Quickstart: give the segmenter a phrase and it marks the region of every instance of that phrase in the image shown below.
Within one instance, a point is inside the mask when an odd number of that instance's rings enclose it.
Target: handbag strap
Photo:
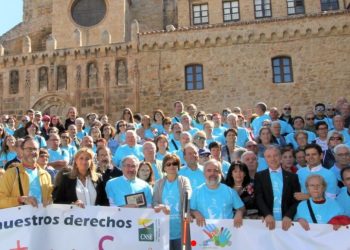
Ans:
[[[178,149],[178,147],[173,139],[171,139],[171,141],[174,146],[177,151]]]
[[[311,206],[310,200],[308,198],[307,203],[307,204],[309,211],[310,215],[312,219],[313,223],[317,223],[317,221],[315,215]]]
[[[24,194],[22,185],[20,177],[19,169],[17,166],[16,169],[18,180],[20,195],[21,196],[25,195]]]

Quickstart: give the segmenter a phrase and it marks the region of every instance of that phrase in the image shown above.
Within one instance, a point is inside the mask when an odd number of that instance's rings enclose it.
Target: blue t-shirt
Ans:
[[[157,130],[156,136],[157,134],[157,136],[163,134],[164,132],[164,128],[162,124],[154,123],[151,125],[151,128],[153,128]]]
[[[209,189],[207,185],[204,183],[193,191],[190,202],[190,206],[192,210],[196,210],[200,212],[204,218],[209,219],[232,219],[234,215],[233,213],[233,209],[238,209],[244,206],[244,204],[235,190],[229,187],[224,184],[219,184],[218,189]]]
[[[65,150],[68,151],[69,155],[69,162],[72,163],[76,153],[77,153],[78,150],[77,150],[76,146],[69,145],[65,147],[61,146],[60,148]]]
[[[212,135],[218,137],[222,137],[224,133],[226,130],[226,128],[222,126],[221,126],[217,128],[215,126],[213,129]]]
[[[338,189],[337,180],[334,174],[329,170],[319,165],[320,166],[314,167],[311,172],[309,168],[310,167],[305,167],[298,170],[297,173],[299,180],[300,185],[302,193],[307,193],[306,182],[307,177],[311,175],[321,175],[325,180],[327,184],[326,192],[326,196],[327,196],[334,199],[335,198],[337,193],[338,193]]]
[[[292,144],[294,149],[297,149],[298,147],[298,145],[294,137],[295,133],[296,132],[294,132],[289,134],[284,138],[286,139],[286,143],[288,144]],[[308,142],[309,144],[316,139],[316,137],[315,133],[311,132],[312,131],[302,130],[308,134]]]
[[[172,153],[173,153],[178,150],[181,149],[181,145],[180,141],[175,139],[172,134],[169,137],[169,152]],[[175,146],[175,144],[177,146],[177,150]]]
[[[35,135],[34,138],[38,143],[39,144],[39,148],[46,148],[47,146],[47,144],[44,138],[44,137],[37,135]]]
[[[167,150],[166,153],[164,155],[159,152],[156,153],[156,159],[160,161],[164,161],[163,160],[165,156],[165,155],[170,154]]]
[[[76,137],[81,141],[84,137],[88,135],[88,133],[84,130],[77,132]]]
[[[111,206],[126,206],[125,195],[127,195],[144,192],[148,208],[152,203],[152,189],[150,185],[144,181],[136,177],[134,180],[129,180],[124,176],[120,176],[112,179],[107,182],[105,190]]]
[[[180,147],[180,149],[175,152],[174,152],[180,159],[180,164],[181,166],[186,164],[186,162],[184,158],[184,153],[182,149]]]
[[[227,174],[231,164],[228,162],[224,160],[223,159],[221,163],[222,165],[222,170],[225,180],[227,176]]]
[[[261,127],[262,127],[263,123],[265,120],[269,120],[271,119],[268,113],[266,111],[266,113],[254,119],[252,123],[251,124],[251,128],[252,126],[254,136],[257,137],[259,136],[259,132]]]
[[[2,153],[0,156],[0,167],[4,167],[6,163],[14,159],[17,155],[15,151],[11,151],[7,153]]]
[[[116,151],[119,145],[117,141],[118,140],[113,139],[115,138],[110,138],[108,141],[108,145],[107,145],[110,150],[112,155],[114,155],[114,154]]]
[[[40,204],[42,203],[42,195],[40,182],[38,174],[38,170],[37,168],[33,169],[28,169],[26,168],[25,170],[29,177],[29,196],[31,196],[35,197],[39,205]]]
[[[137,144],[133,147],[128,146],[130,145],[123,145],[118,147],[114,155],[113,156],[112,161],[114,165],[120,167],[121,169],[121,162],[125,157],[129,155],[133,155],[137,157],[140,161],[141,160],[145,157],[143,155],[142,146]]]
[[[179,191],[178,180],[176,179],[172,182],[168,182],[170,181],[166,180],[163,188],[162,197],[162,203],[169,206],[170,208],[170,240],[177,239],[181,238],[181,221],[180,200],[180,195]]]
[[[325,203],[321,204],[314,203],[311,198],[310,200],[311,206],[318,224],[327,224],[333,217],[344,214],[344,212],[336,200],[328,198],[327,197]],[[297,220],[301,218],[306,220],[307,222],[312,223],[313,223],[307,204],[307,200],[303,200],[305,201],[300,202],[297,208],[297,212],[295,216],[295,220]]]
[[[347,191],[347,187],[342,187],[337,197],[336,196],[336,200],[343,209],[346,215],[350,217],[350,194],[348,190]]]
[[[188,167],[186,166],[182,167],[179,171],[179,175],[187,177],[190,181],[191,186],[192,190],[193,190],[204,183],[205,183],[205,179],[203,171],[203,168],[200,164],[197,169],[194,171]]]
[[[63,160],[67,162],[68,164],[70,161],[70,156],[68,151],[64,149],[58,148],[57,150],[49,149],[48,148],[49,158],[49,163],[52,162],[60,160]]]

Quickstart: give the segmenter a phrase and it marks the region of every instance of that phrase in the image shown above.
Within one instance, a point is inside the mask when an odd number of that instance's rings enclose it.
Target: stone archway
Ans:
[[[40,99],[33,105],[33,109],[36,110],[40,111],[44,114],[47,114],[51,116],[53,115],[57,115],[61,117],[62,118],[66,116],[68,108],[72,106],[72,104],[67,100],[59,96],[54,95],[52,96],[47,96]]]

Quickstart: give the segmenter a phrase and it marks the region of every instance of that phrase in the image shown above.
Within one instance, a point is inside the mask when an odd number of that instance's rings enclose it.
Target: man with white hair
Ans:
[[[84,130],[84,126],[85,122],[83,118],[82,117],[78,117],[77,119],[76,117],[75,123],[77,131],[76,135],[79,140],[80,140],[84,139],[82,138],[88,135],[88,133]]]
[[[119,206],[132,207],[134,208],[139,207],[146,206],[150,207],[152,200],[152,189],[150,185],[146,182],[136,177],[139,165],[139,160],[136,156],[132,155],[127,155],[121,162],[121,167],[123,176],[117,177],[112,179],[108,181],[105,188],[108,199],[111,206]],[[134,194],[141,195],[133,199],[129,199],[127,198]],[[125,201],[129,200],[129,202]]]
[[[347,167],[350,167],[350,149],[347,145],[343,144],[339,144],[334,148],[335,162],[335,163],[330,169],[334,174],[337,178],[338,182],[338,187],[340,187],[340,188],[344,186],[342,181],[341,174],[340,175],[341,170]]]
[[[180,138],[181,147],[175,152],[174,152],[180,159],[181,166],[185,165],[184,152],[184,148],[188,143],[192,142],[192,137],[190,133],[186,131],[185,131],[181,133]]]
[[[251,180],[254,180],[255,175],[257,171],[258,165],[257,155],[252,151],[248,151],[244,153],[243,153],[241,157],[241,161],[247,165],[249,173]]]
[[[269,113],[269,117],[272,123],[273,122],[279,121],[281,133],[283,135],[285,135],[289,133],[293,132],[293,129],[291,125],[287,122],[283,120],[279,120],[279,113],[277,107],[271,107]]]
[[[183,127],[183,131],[187,131],[188,132],[193,136],[198,132],[199,132],[199,129],[196,128],[191,126],[192,122],[192,119],[189,114],[186,113],[181,116],[181,123]]]
[[[198,149],[193,143],[189,143],[185,145],[183,150],[184,154],[185,166],[180,169],[179,171],[179,175],[189,178],[191,185],[192,190],[199,186],[205,182],[205,178],[203,172],[203,166],[199,165],[199,160]]]
[[[118,147],[112,159],[113,164],[118,167],[120,166],[121,161],[125,156],[132,155],[136,156],[139,160],[143,160],[144,156],[142,152],[142,146],[137,144],[137,135],[135,131],[133,130],[130,130],[126,131],[126,137],[125,144]]]
[[[243,222],[243,215],[245,210],[244,205],[237,192],[233,189],[221,183],[221,163],[215,159],[211,159],[204,164],[205,183],[194,190],[190,201],[191,213],[194,217],[198,226],[205,226],[205,219],[234,219],[233,222],[235,227],[240,227]]]
[[[155,182],[163,177],[162,170],[162,162],[158,160],[156,160],[156,146],[153,142],[147,141],[143,144],[143,147],[144,161],[147,162],[151,163],[153,172],[154,174]]]
[[[281,128],[281,123],[283,122],[289,126],[290,126],[289,124],[283,121],[280,120],[276,120],[271,122],[271,130],[272,134],[274,137],[276,141],[276,143],[282,147],[283,147],[287,145],[285,137],[282,135]]]

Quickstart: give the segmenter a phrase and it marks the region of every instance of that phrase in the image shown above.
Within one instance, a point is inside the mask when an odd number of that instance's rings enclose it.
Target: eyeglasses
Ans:
[[[124,124],[120,124],[119,127],[126,127],[128,125]]]
[[[168,167],[173,166],[178,166],[180,165],[176,162],[169,162],[164,165]]]
[[[338,155],[336,156],[343,157],[349,157],[350,155],[350,153],[340,153],[335,155]]]
[[[207,138],[198,136],[196,137],[195,138],[195,139],[200,140],[207,140],[205,139]]]
[[[307,118],[305,119],[307,120],[315,120],[315,117],[309,117]]]
[[[40,158],[49,158],[49,156],[47,155],[39,155]]]
[[[171,122],[165,122],[164,125],[171,125]]]
[[[61,136],[61,139],[69,139],[69,137],[67,136]]]
[[[328,108],[327,111],[336,111],[336,109],[334,108]]]
[[[330,140],[342,140],[342,138],[340,137],[330,137]]]
[[[23,148],[24,150],[34,152],[34,151],[38,151],[40,149],[32,147],[26,147],[28,148]]]

